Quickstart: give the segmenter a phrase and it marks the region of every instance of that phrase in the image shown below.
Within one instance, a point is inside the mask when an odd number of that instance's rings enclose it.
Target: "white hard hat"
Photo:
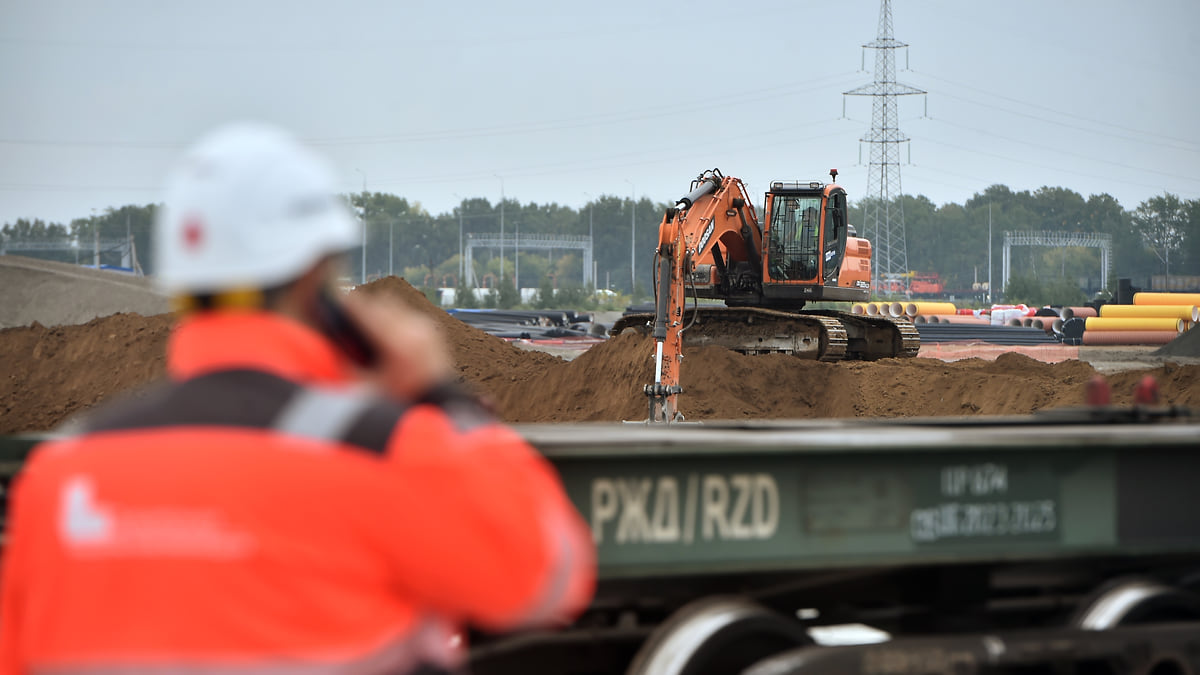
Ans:
[[[323,258],[358,245],[359,227],[334,191],[332,175],[323,162],[287,133],[266,125],[238,124],[219,129],[197,142],[168,176],[164,206],[157,217],[155,242],[159,284],[168,292],[175,295],[213,293],[236,288],[268,289],[297,278]]]

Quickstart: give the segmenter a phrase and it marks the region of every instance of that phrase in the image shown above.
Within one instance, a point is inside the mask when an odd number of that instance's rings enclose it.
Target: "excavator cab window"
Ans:
[[[837,277],[845,250],[847,234],[846,219],[846,194],[835,190],[829,197],[826,207],[823,242],[824,272],[824,283],[828,285],[836,285]]]
[[[820,237],[822,199],[818,196],[800,196],[775,194],[772,205],[770,239],[771,263],[769,269],[770,276],[776,280],[813,280],[818,276],[821,252]]]

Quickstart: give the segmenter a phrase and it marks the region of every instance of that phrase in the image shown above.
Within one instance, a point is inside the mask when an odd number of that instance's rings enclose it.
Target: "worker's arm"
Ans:
[[[24,675],[26,668],[25,658],[21,650],[22,644],[21,629],[24,617],[22,598],[24,592],[23,559],[29,554],[26,535],[29,528],[18,521],[26,511],[22,497],[22,481],[19,477],[14,482],[9,495],[8,510],[6,515],[3,556],[0,566],[0,675]]]
[[[573,615],[589,602],[594,582],[595,553],[589,531],[571,505],[552,467],[513,431],[494,422],[472,397],[446,383],[453,375],[446,345],[430,318],[368,297],[347,297],[346,308],[379,351],[379,361],[368,375],[396,399],[419,402],[398,423],[386,456],[389,471],[375,506],[366,512],[378,545],[389,551],[402,592],[438,612],[494,630],[547,622]]]
[[[591,534],[567,498],[552,466],[512,430],[492,423],[462,432],[441,408],[425,405],[408,412],[396,430],[387,458],[392,486],[387,497],[392,518],[378,518],[376,533],[392,553],[397,582],[404,586],[404,593],[440,613],[495,630],[566,621],[582,610],[591,598],[595,572],[595,554]]]

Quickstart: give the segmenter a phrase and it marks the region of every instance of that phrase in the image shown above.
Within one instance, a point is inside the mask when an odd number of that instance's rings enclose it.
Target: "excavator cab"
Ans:
[[[820,213],[823,200],[821,196],[783,195],[768,195],[770,220],[768,233],[771,264],[767,268],[771,279],[779,282],[790,281],[813,281],[819,276],[821,245]]]
[[[846,195],[843,189],[835,185],[827,186],[815,181],[810,183],[793,183],[775,182],[766,196],[766,211],[768,215],[767,249],[766,283],[797,283],[809,285],[836,286],[847,241]]]

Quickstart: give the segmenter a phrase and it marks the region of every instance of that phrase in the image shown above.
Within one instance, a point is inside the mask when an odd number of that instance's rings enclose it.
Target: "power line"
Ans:
[[[675,162],[688,157],[711,157],[714,152],[726,147],[721,145],[748,138],[767,136],[772,138],[772,142],[753,145],[738,145],[732,148],[741,151],[792,145],[838,134],[852,133],[852,130],[780,140],[782,134],[793,132],[798,128],[810,128],[840,121],[831,118],[814,122],[794,123],[786,127],[713,140],[705,144],[702,149],[689,153],[681,153],[677,146],[671,146],[547,164],[539,164],[505,168],[501,170],[505,175],[522,176],[546,175],[564,170],[587,171],[599,168],[617,168],[630,165]],[[445,174],[438,176],[423,175],[385,179],[376,182],[380,184],[423,183],[435,183],[486,178],[492,174],[489,170],[482,170],[460,174]],[[655,161],[647,162],[635,161],[645,157],[652,157]],[[611,163],[621,159],[619,164]]]
[[[1092,162],[1102,163],[1136,172],[1154,174],[1200,183],[1200,179],[1190,177],[1176,173],[1155,170],[1138,167],[1089,156],[1049,146],[1043,143],[1034,143],[984,130],[975,128],[941,119],[934,118],[931,121],[979,134],[993,137],[1001,140],[1051,151]]]
[[[1024,159],[1020,159],[999,154],[966,147],[929,138],[921,137],[921,141],[963,151],[967,153],[991,157],[1043,169],[1106,181],[1112,181],[1111,177],[1102,176],[1041,164]],[[1156,184],[1152,185],[1123,178],[1119,181],[1123,185],[1130,185],[1158,190],[1162,190],[1162,184]]]
[[[1094,124],[1161,139],[1167,143],[1157,145],[1174,149],[1179,149],[1200,153],[1200,141],[1186,140],[1115,124],[1067,112],[992,92],[927,73],[921,72],[922,76],[938,80],[959,88],[973,91],[1000,99],[1063,116],[1070,117]],[[940,95],[969,103],[1003,111],[1041,121],[1071,128],[1078,130],[1077,126],[1027,113],[994,106],[957,95],[939,92]],[[1194,145],[1198,148],[1179,148],[1180,143]],[[1143,139],[1136,139],[1120,136],[1118,137],[1145,143]]]
[[[460,129],[363,136],[331,137],[310,137],[300,139],[309,144],[317,146],[343,146],[397,144],[538,133],[612,124],[667,117],[693,117],[697,111],[713,110],[812,93],[816,87],[834,86],[854,73],[847,72],[777,86],[733,92],[714,103],[712,96],[690,101],[674,101],[645,108],[605,113],[599,113],[533,122]],[[187,146],[192,141],[121,141],[0,138],[0,144],[28,146],[119,148],[160,150],[177,150]]]

